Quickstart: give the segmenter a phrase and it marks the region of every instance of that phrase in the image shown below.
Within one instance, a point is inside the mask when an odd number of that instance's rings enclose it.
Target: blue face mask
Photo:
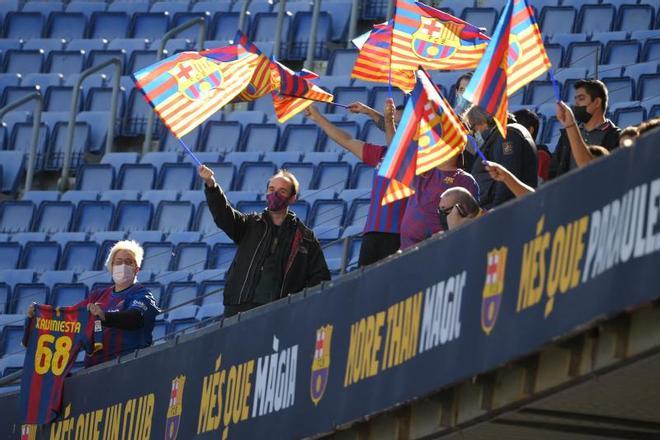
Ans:
[[[464,111],[469,107],[470,103],[470,102],[465,99],[462,95],[457,95],[456,97],[454,109],[456,114],[460,117]]]
[[[485,142],[485,141],[481,133],[482,132],[477,131],[474,135],[474,138],[480,150],[482,148]]]

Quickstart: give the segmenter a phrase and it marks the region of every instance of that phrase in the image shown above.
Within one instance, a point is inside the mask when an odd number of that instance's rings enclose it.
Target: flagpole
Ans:
[[[550,67],[549,72],[552,83],[555,95],[557,102],[561,102],[561,98],[559,86],[554,74],[554,69]]]
[[[328,104],[336,106],[343,108],[348,109],[348,106],[343,104],[332,102],[324,101],[316,99],[311,98],[292,95],[278,93],[279,96],[293,98],[302,99],[311,101],[316,102]]]
[[[392,25],[392,31],[390,37],[389,65],[388,80],[388,92],[389,98],[393,99],[392,82],[392,60],[391,62],[392,54],[392,47],[394,30],[395,24],[393,20]],[[391,20],[393,15],[390,15],[390,13],[396,14],[396,0],[391,0],[391,1],[388,7],[388,21]],[[394,7],[392,7],[392,2],[394,2]]]
[[[472,136],[468,135],[467,136],[467,137],[477,153],[479,155],[483,162],[487,162],[487,159],[481,150],[477,145],[476,141],[475,140]]]
[[[188,154],[198,167],[202,166],[201,162],[197,157],[185,143],[182,139],[177,137],[178,140],[180,144]]]

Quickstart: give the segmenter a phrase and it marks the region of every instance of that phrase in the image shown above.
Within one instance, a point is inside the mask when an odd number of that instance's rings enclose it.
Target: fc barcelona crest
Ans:
[[[23,424],[25,425],[21,425],[21,440],[36,440],[37,425],[33,424]]]
[[[314,356],[312,366],[310,389],[311,398],[316,406],[323,396],[328,382],[330,361],[331,345],[331,341],[333,325],[327,325],[317,329]]]
[[[187,60],[178,64],[172,69],[168,73],[174,77],[177,81],[179,92],[191,100],[196,100],[207,99],[209,94],[213,93],[214,90],[219,88],[223,80],[221,73],[214,62],[203,57],[198,59]]]
[[[452,22],[442,22],[436,19],[422,16],[420,26],[412,35],[412,48],[414,53],[419,57],[430,60],[438,60],[452,56],[461,43],[459,36],[462,30],[465,25]]]
[[[484,332],[488,335],[492,330],[496,322],[499,312],[502,300],[502,296],[504,287],[506,263],[508,248],[503,246],[488,253],[487,262],[487,270],[486,279],[483,291],[483,295],[481,311],[481,325]]]
[[[176,439],[181,419],[183,394],[186,377],[182,375],[173,379],[168,409],[167,414],[165,434],[165,440],[172,440]]]

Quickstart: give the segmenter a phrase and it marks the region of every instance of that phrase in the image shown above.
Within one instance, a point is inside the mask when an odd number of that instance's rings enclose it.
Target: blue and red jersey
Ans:
[[[84,348],[88,354],[102,348],[101,343],[101,323],[87,311],[86,306],[56,307],[45,305],[35,305],[34,317],[27,319],[23,340],[23,344],[27,350],[23,370],[21,385],[21,405],[24,424],[45,424],[53,420],[58,414],[61,404],[64,379],[70,370],[80,349]]]
[[[382,206],[380,202],[385,193],[389,183],[387,179],[378,175],[374,170],[374,175],[371,193],[371,201],[367,218],[363,232],[375,232],[400,233],[401,224],[404,213],[406,209],[407,199],[401,200]],[[387,147],[365,143],[363,147],[363,162],[375,168],[379,165],[385,155]]]
[[[141,313],[144,321],[144,326],[136,330],[126,330],[108,327],[103,327],[103,333],[102,337],[103,349],[85,357],[85,366],[87,367],[107,361],[140,348],[149,346],[152,342],[152,333],[156,316],[160,313],[150,292],[142,285],[138,283],[120,292],[115,292],[113,286],[91,292],[87,299],[77,305],[85,305],[96,302],[104,312],[120,312],[132,310],[136,310]]]

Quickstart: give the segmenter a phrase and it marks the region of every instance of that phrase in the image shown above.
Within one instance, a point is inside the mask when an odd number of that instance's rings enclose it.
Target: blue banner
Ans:
[[[62,416],[51,425],[26,430],[40,438],[194,438],[297,438],[332,431],[335,427],[416,399],[535,351],[559,337],[565,337],[588,324],[659,298],[660,289],[655,277],[660,266],[660,151],[657,136],[542,187],[539,192],[494,210],[463,229],[434,238],[402,255],[347,276],[313,291],[270,306],[238,322],[212,326],[150,350],[140,357],[79,373],[66,380]],[[0,437],[19,439],[22,431],[15,394],[1,398]]]

